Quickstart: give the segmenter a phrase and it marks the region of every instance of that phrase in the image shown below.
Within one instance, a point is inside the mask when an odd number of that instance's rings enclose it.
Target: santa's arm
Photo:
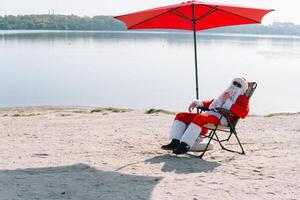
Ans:
[[[242,95],[243,96],[239,96],[238,101],[237,99],[238,105],[237,103],[233,103],[231,100],[227,100],[223,106],[222,107],[229,110],[239,117],[243,119],[248,115],[249,111],[249,101],[246,96]]]
[[[199,100],[195,100],[191,103],[195,103],[196,107],[198,108],[203,107],[208,109],[210,105],[213,101],[215,99],[211,100],[207,100],[203,101]]]

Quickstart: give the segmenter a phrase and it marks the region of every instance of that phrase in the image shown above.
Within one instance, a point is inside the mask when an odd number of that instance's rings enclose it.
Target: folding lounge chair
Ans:
[[[200,156],[196,156],[202,158],[208,149],[210,142],[213,140],[218,142],[222,149],[231,152],[233,152],[241,154],[245,154],[245,152],[239,139],[237,135],[236,126],[240,118],[233,113],[229,110],[222,108],[218,108],[216,109],[221,115],[221,117],[218,124],[214,124],[208,123],[203,126],[209,130],[210,130],[209,134],[207,135],[201,136],[205,138],[209,138],[209,140],[205,148]],[[234,135],[240,147],[241,151],[237,151],[226,148],[223,144],[224,142],[228,142]],[[257,82],[248,82],[248,89],[245,93],[245,95],[249,101],[251,97],[255,90],[257,86]],[[227,139],[220,140],[218,134],[217,136],[217,131],[230,133],[229,134],[227,138]],[[228,122],[228,126],[220,125],[221,118],[222,118],[224,117],[226,118]],[[201,111],[201,112],[206,111],[209,109],[202,107],[197,108],[202,110]],[[232,117],[233,115],[234,119],[230,121],[228,117]]]

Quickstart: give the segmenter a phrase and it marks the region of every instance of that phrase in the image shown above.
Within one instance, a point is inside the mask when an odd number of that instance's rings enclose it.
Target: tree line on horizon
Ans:
[[[19,15],[18,16],[10,15],[0,16],[0,30],[83,30],[96,31],[107,30],[111,31],[118,30],[126,30],[125,25],[121,22],[115,19],[111,16],[80,17],[75,15],[51,15]],[[206,30],[206,32],[213,33],[227,33],[250,34],[267,34],[290,35],[300,35],[300,26],[293,23],[287,23],[275,22],[270,25],[244,25],[240,26],[224,27],[216,29]]]
[[[18,16],[10,15],[0,16],[0,30],[123,30],[124,28],[121,22],[119,22],[110,16],[81,17],[74,15],[51,15],[19,15]]]

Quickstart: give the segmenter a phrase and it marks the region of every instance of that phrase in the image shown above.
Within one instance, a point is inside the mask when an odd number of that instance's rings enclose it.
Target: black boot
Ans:
[[[161,148],[165,150],[172,150],[176,149],[180,142],[180,141],[176,139],[172,139],[171,143],[170,143],[166,145],[162,145]]]
[[[173,150],[173,154],[174,153],[178,155],[179,154],[183,154],[189,151],[190,147],[186,144],[187,143],[181,142],[176,149]]]

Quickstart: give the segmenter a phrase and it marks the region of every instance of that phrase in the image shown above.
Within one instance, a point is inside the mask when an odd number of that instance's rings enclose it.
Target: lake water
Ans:
[[[0,107],[14,106],[59,105],[131,107],[136,109],[161,108],[173,110],[185,110],[191,100],[195,98],[195,87],[193,38],[191,32],[174,33],[158,32],[75,32],[45,31],[0,31],[0,88],[1,94]],[[250,81],[258,82],[258,87],[251,100],[251,113],[260,114],[275,112],[300,112],[299,74],[300,70],[300,37],[285,37],[226,35],[220,35],[198,34],[198,55],[200,99],[210,99],[216,97],[227,87],[228,83],[233,77],[244,76]]]

